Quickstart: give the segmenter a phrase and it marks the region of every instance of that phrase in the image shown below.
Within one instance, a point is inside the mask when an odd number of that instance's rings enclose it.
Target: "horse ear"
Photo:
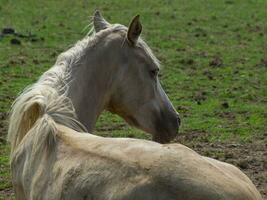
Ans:
[[[109,27],[110,25],[103,17],[99,11],[97,9],[94,14],[93,22],[95,31],[98,32]]]
[[[134,17],[129,26],[127,34],[127,38],[131,45],[135,45],[137,42],[140,35],[142,31],[142,26],[139,19],[139,15],[138,15]]]

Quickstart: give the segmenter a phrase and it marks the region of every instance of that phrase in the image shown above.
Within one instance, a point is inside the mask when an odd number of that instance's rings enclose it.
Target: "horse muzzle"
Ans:
[[[161,143],[168,143],[172,140],[178,135],[179,129],[181,122],[181,120],[178,114],[177,113],[173,113],[175,114],[165,116],[164,114],[161,114],[161,117],[155,121],[155,132],[153,135],[153,141],[155,141]]]

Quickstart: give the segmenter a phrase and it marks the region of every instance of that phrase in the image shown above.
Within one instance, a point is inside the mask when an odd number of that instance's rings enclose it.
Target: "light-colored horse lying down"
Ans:
[[[162,144],[145,140],[122,138],[105,138],[86,133],[86,128],[75,118],[78,109],[78,119],[84,119],[79,103],[81,99],[74,95],[75,91],[79,92],[75,84],[73,72],[85,69],[74,64],[83,65],[87,61],[81,62],[74,61],[67,56],[92,43],[103,43],[101,47],[106,49],[111,42],[113,50],[132,51],[142,57],[139,62],[151,63],[155,59],[150,51],[142,49],[145,43],[139,38],[141,25],[137,16],[132,22],[128,31],[123,25],[109,25],[97,11],[94,21],[95,28],[98,33],[85,39],[76,46],[59,57],[56,65],[43,75],[38,82],[24,91],[17,99],[13,105],[11,113],[8,138],[11,143],[11,162],[12,180],[17,200],[32,200],[43,199],[56,200],[60,199],[81,200],[173,200],[254,200],[261,199],[260,194],[247,176],[234,166],[209,158],[201,156],[192,150],[180,144]],[[155,140],[165,142],[173,137],[174,133],[168,134],[171,129],[176,129],[178,120],[174,111],[165,94],[159,84],[156,74],[152,73],[151,82],[144,78],[144,72],[149,66],[138,69],[139,73],[134,71],[138,66],[131,67],[124,65],[120,65],[125,68],[119,73],[132,72],[140,84],[145,79],[148,85],[154,83],[153,98],[146,93],[149,88],[143,85],[135,95],[139,95],[146,94],[152,102],[142,106],[140,111],[128,109],[125,98],[130,98],[125,87],[136,88],[126,84],[134,80],[129,78],[122,82],[122,77],[108,83],[112,89],[104,97],[104,101],[93,110],[95,115],[90,118],[95,120],[103,108],[110,110],[120,115],[130,123],[153,134]],[[145,121],[151,125],[145,127],[141,113],[145,110],[144,116],[156,115],[159,109],[163,120]],[[116,96],[115,85],[120,83],[119,92],[125,91]],[[168,119],[176,119],[167,126],[161,124]],[[79,76],[81,82],[88,76]],[[84,54],[79,53],[79,59],[83,59]],[[136,97],[135,101],[127,101],[143,103]],[[90,37],[97,37],[99,41],[94,40]],[[100,82],[101,87],[105,88],[105,84]],[[109,72],[105,76],[114,75]],[[118,58],[111,56],[113,61]],[[92,122],[87,128],[92,128]],[[160,135],[160,129],[165,136]],[[96,50],[96,46],[89,47]],[[119,46],[115,46],[116,40]],[[150,63],[150,67],[156,65]],[[142,45],[137,47],[141,41]],[[121,103],[119,99],[124,99]],[[138,52],[143,51],[142,55]],[[68,82],[69,77],[72,81]]]

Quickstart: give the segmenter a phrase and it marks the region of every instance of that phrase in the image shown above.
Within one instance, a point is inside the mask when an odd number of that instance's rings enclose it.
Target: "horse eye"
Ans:
[[[152,70],[150,71],[151,75],[153,78],[157,76],[159,72],[159,70],[157,69]]]

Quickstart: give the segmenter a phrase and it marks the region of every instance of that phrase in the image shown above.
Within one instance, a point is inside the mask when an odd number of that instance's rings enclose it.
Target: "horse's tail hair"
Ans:
[[[46,84],[41,84],[37,82],[37,83],[30,87],[25,90],[14,102],[11,109],[9,121],[8,137],[7,138],[11,145],[11,156],[18,146],[19,146],[23,139],[29,131],[33,131],[31,136],[36,147],[40,146],[41,147],[44,142],[50,146],[55,143],[56,139],[56,124],[61,124],[69,127],[75,130],[80,131],[84,131],[86,130],[81,123],[77,121],[74,109],[70,99],[63,94],[59,94],[59,90],[52,87]]]

